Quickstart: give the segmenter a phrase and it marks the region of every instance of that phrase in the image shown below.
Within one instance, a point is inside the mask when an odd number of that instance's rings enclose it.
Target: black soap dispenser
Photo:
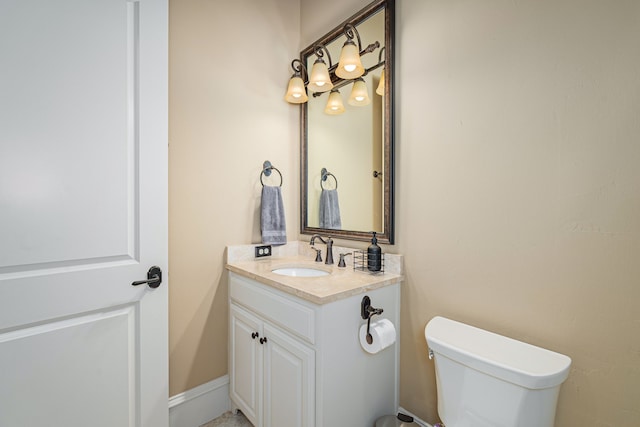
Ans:
[[[381,249],[377,243],[376,233],[374,230],[371,244],[367,250],[367,267],[369,271],[376,272],[381,270],[382,264],[382,253]]]

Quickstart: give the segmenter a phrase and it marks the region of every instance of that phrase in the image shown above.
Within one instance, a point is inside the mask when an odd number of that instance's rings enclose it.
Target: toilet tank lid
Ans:
[[[466,366],[499,378],[530,389],[541,389],[553,387],[562,383],[568,376],[571,360],[568,356],[500,335],[459,322],[438,316],[430,320],[425,328],[425,337],[429,347],[434,353],[443,355]]]

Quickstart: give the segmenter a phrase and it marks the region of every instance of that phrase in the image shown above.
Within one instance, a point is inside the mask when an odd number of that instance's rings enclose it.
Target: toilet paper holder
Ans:
[[[373,315],[379,315],[384,312],[382,308],[375,308],[371,306],[371,302],[370,297],[364,296],[361,302],[361,317],[365,320],[369,319]]]
[[[376,308],[372,307],[370,297],[364,296],[361,302],[361,318],[367,320],[367,328],[366,339],[368,344],[372,344],[373,338],[370,332],[370,323],[372,315],[378,315],[382,314],[384,310],[381,308]]]

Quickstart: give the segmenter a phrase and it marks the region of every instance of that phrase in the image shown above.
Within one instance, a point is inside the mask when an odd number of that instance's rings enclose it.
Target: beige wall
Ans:
[[[432,363],[428,361],[423,329],[427,321],[435,315],[447,316],[570,355],[573,361],[570,377],[561,390],[556,425],[563,427],[594,426],[640,426],[640,139],[640,4],[636,1],[448,1],[400,0],[398,6],[397,236],[397,251],[406,255],[407,279],[403,287],[401,351],[401,404],[430,422],[437,419]]]
[[[170,202],[169,210],[170,220],[170,394],[174,395],[227,374],[227,287],[223,258],[226,245],[259,242],[260,175],[263,161],[270,160],[282,173],[288,237],[295,240],[299,229],[298,210],[299,151],[298,146],[298,110],[283,101],[292,56],[299,51],[299,4],[297,0],[242,0],[226,1],[204,0],[171,0],[170,5]]]
[[[631,427],[640,425],[640,310],[636,307],[640,297],[640,70],[640,5],[635,1],[452,1],[398,0],[397,19],[396,244],[383,250],[405,254],[406,280],[403,284],[401,351],[401,405],[430,423],[437,420],[433,365],[427,358],[423,329],[430,317],[444,315],[567,354],[574,359],[571,374],[561,391],[557,419],[558,427],[600,426]],[[263,160],[269,159],[285,173],[285,198],[290,238],[298,238],[298,169],[297,110],[281,101],[291,59],[304,47],[369,0],[300,0],[300,10],[287,11],[279,0],[222,2],[176,0],[171,3],[170,174],[171,374],[172,395],[226,374],[226,285],[222,262],[224,245],[257,241],[258,173]],[[233,39],[263,59],[267,73],[256,74],[245,56],[232,53],[227,43]],[[234,29],[234,23],[248,19],[261,29],[258,38]],[[243,77],[243,84],[219,83],[219,78]],[[229,69],[220,65],[231,58],[239,65]],[[237,88],[242,94],[239,101],[229,99]],[[300,28],[284,18],[300,19]],[[266,49],[251,49],[251,40]]]

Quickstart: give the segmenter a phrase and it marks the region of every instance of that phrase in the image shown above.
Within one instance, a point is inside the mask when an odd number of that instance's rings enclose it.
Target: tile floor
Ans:
[[[227,412],[219,417],[201,426],[202,427],[253,427],[251,423],[247,420],[240,411],[236,416],[231,412]]]

